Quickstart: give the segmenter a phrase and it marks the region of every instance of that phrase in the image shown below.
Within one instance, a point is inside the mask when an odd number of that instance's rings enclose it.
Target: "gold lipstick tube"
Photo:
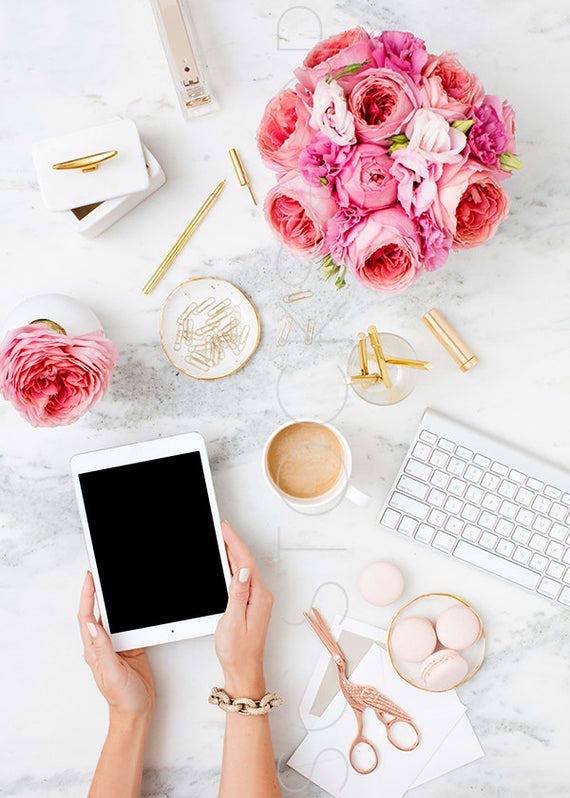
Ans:
[[[459,365],[460,369],[464,372],[469,370],[478,363],[478,358],[469,348],[443,316],[436,309],[432,309],[422,317],[424,322],[434,335],[453,358]]]

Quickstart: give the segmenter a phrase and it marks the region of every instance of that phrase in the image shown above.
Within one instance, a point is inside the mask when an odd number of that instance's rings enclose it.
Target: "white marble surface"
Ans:
[[[339,294],[314,271],[284,255],[231,169],[227,148],[239,148],[260,199],[274,181],[255,152],[254,135],[264,104],[283,86],[313,40],[292,16],[287,50],[278,35],[279,15],[295,4],[273,0],[194,0],[195,14],[221,110],[198,121],[182,120],[149,4],[141,0],[81,2],[30,0],[26,3],[2,3],[0,11],[2,267],[0,319],[33,293],[62,292],[90,305],[121,352],[109,393],[97,407],[69,428],[33,429],[4,400],[0,404],[0,683],[0,794],[17,798],[85,796],[106,728],[106,708],[83,661],[75,616],[86,556],[68,469],[69,456],[78,451],[197,429],[207,438],[221,510],[252,548],[277,599],[267,650],[268,685],[283,694],[286,704],[272,715],[276,755],[285,761],[305,734],[296,709],[321,648],[301,617],[314,599],[329,615],[343,610],[345,592],[351,617],[383,626],[392,613],[364,603],[356,589],[360,570],[373,559],[394,559],[406,573],[405,599],[430,590],[457,592],[476,605],[487,623],[488,655],[483,669],[459,691],[485,752],[485,758],[413,791],[418,798],[450,798],[458,795],[563,797],[569,793],[569,612],[378,530],[376,514],[425,407],[430,405],[476,423],[566,466],[570,461],[570,427],[567,422],[570,385],[570,158],[567,142],[570,114],[567,96],[570,24],[566,2],[483,0],[469,5],[450,2],[311,2],[326,36],[356,24],[414,31],[435,52],[453,48],[492,92],[510,100],[517,114],[519,152],[525,168],[505,185],[513,201],[510,216],[487,246],[453,255],[441,271],[422,277],[403,295],[381,296],[352,283]],[[166,186],[95,240],[83,239],[42,205],[30,156],[33,141],[102,122],[115,115],[131,117],[167,174]],[[216,796],[224,717],[205,700],[218,671],[211,637],[149,650],[157,682],[158,706],[147,755],[144,796]],[[199,383],[177,372],[164,357],[158,337],[159,310],[166,294],[187,277],[217,274],[238,284],[256,303],[262,323],[261,345],[245,369],[218,383]],[[366,510],[344,503],[327,515],[309,518],[289,510],[267,490],[262,478],[259,453],[268,434],[289,415],[331,418],[353,446],[355,482],[375,496]],[[404,403],[383,410],[344,392],[338,376],[359,330],[370,323],[404,336],[434,366]],[[140,288],[207,193],[224,177],[229,180],[223,197],[152,296],[144,296]],[[437,305],[480,355],[480,364],[465,376],[426,329],[420,316]],[[295,307],[296,322],[286,348],[275,345],[283,316],[282,295],[303,286],[316,290],[311,305]],[[284,795],[325,796],[283,767]],[[302,342],[308,314],[319,322],[312,346]],[[188,563],[188,579],[195,578],[201,563]],[[155,530],[140,530],[143,542]]]

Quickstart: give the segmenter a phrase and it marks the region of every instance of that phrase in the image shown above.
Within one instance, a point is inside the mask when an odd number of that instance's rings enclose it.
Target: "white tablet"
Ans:
[[[213,634],[227,603],[230,570],[223,540],[205,442],[200,433],[191,432],[180,435],[77,454],[71,458],[70,465],[102,622],[118,651]]]

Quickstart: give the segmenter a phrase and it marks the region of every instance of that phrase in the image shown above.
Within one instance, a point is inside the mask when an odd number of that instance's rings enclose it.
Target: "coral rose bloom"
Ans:
[[[320,185],[313,185],[306,182],[300,173],[293,171],[281,175],[277,184],[267,193],[264,205],[266,219],[283,245],[300,257],[311,257],[320,254],[322,249],[328,221],[336,212],[338,208],[327,187]]]
[[[359,141],[377,143],[385,142],[389,137],[402,131],[418,104],[411,86],[401,75],[389,69],[370,69],[360,75],[349,96],[348,106],[354,117],[357,137]]]
[[[34,426],[56,426],[69,424],[75,421],[100,400],[107,390],[110,378],[118,359],[118,355],[111,341],[99,330],[80,336],[72,337],[54,332],[39,324],[30,324],[11,331],[6,337],[0,348],[0,393]]]
[[[318,82],[340,71],[345,67],[352,64],[368,62],[372,63],[372,54],[377,45],[362,27],[356,27],[324,40],[316,45],[306,56],[301,67],[297,68],[294,73],[301,84],[312,93]],[[339,83],[344,86],[344,79],[340,78]]]
[[[359,279],[369,286],[383,292],[398,292],[407,288],[415,279],[421,270],[421,242],[416,225],[400,207],[393,206],[367,214],[358,226],[358,233],[346,249],[347,264]]]
[[[507,217],[509,209],[509,199],[499,183],[506,177],[498,170],[491,170],[471,157],[461,165],[446,165],[438,182],[438,195],[432,207],[434,215],[440,227],[453,236],[453,249],[462,249],[474,247],[484,243],[495,234],[501,222]]]
[[[264,111],[256,136],[258,149],[262,159],[268,167],[277,170],[296,168],[300,153],[312,140],[314,133],[309,126],[310,113],[299,94],[294,89],[285,89],[268,103]]]
[[[454,53],[447,51],[438,56],[430,55],[420,80],[420,85],[427,99],[427,104],[432,108],[438,111],[450,122],[460,119],[465,117],[471,107],[480,103],[483,99],[485,93],[482,84],[476,75],[467,71]]]

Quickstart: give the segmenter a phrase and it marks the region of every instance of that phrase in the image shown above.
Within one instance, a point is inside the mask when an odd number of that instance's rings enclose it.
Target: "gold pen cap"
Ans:
[[[464,373],[469,370],[478,363],[478,358],[461,339],[456,332],[436,308],[432,309],[422,317],[426,325],[458,364]]]

